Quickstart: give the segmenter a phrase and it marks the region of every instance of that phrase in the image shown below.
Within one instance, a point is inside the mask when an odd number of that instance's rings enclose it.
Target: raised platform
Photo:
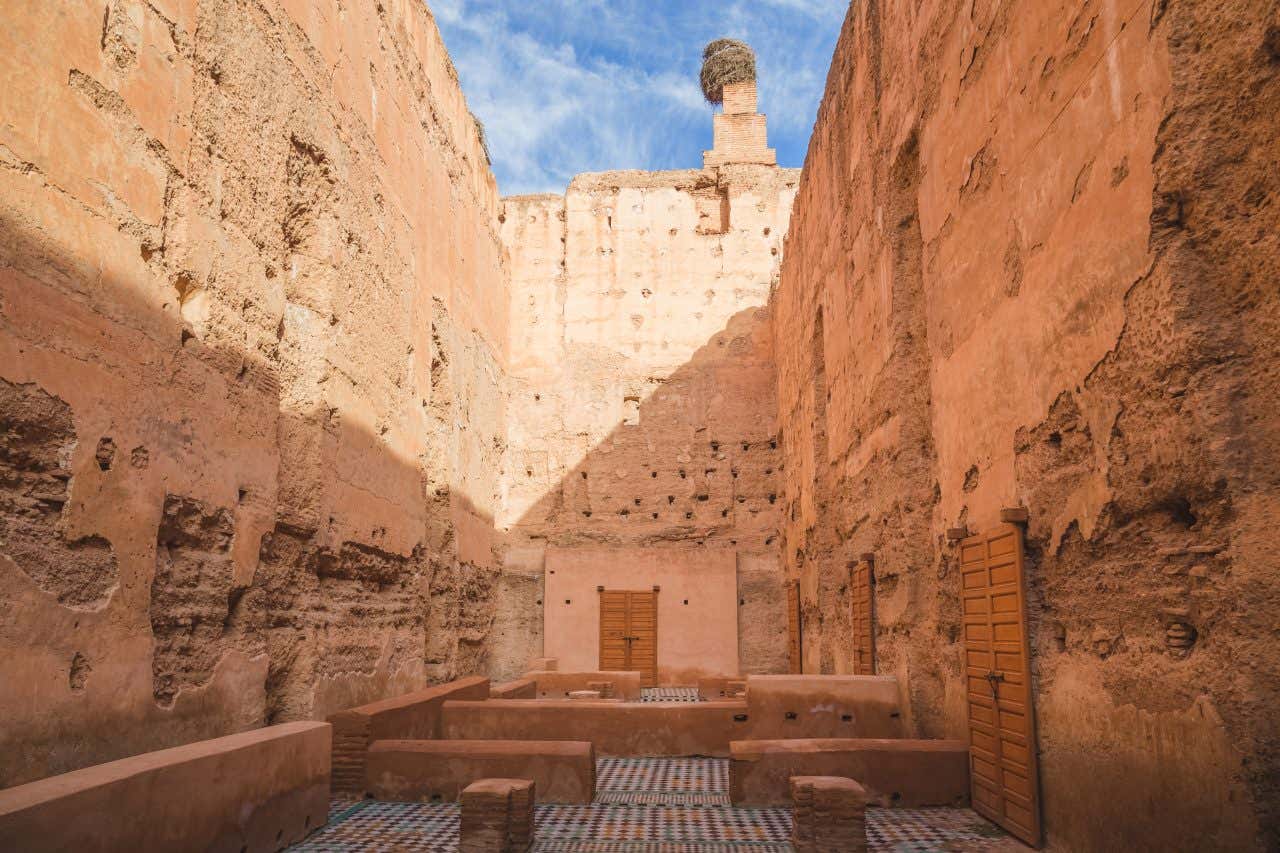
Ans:
[[[887,739],[736,740],[731,746],[730,791],[733,803],[746,806],[778,806],[791,802],[790,779],[797,776],[828,776],[853,778],[865,788],[872,803],[882,806],[967,806],[969,802],[969,751],[965,741]]]
[[[591,743],[569,741],[465,740],[411,741],[377,741],[369,747],[367,758],[365,794],[381,801],[453,802],[468,785],[479,780],[491,778],[529,779],[535,783],[539,802],[551,803],[588,804],[595,796],[595,757]]]
[[[490,680],[480,677],[471,677],[342,711],[329,717],[328,722],[333,725],[333,787],[335,791],[361,792],[365,781],[365,756],[370,744],[379,740],[424,740],[439,739],[442,735],[442,707],[450,699],[485,700],[490,696]]]

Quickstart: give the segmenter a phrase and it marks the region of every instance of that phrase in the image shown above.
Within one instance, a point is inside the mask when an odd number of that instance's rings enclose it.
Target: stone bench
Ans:
[[[746,699],[752,725],[750,737],[756,739],[826,738],[899,738],[906,734],[902,721],[899,684],[893,676],[823,676],[801,675],[761,676],[753,675],[747,678]]]
[[[539,700],[448,701],[443,708],[443,736],[448,739],[471,740],[546,740],[591,741],[598,755],[617,756],[681,756],[698,755],[728,757],[730,741],[748,736],[746,702],[734,701],[687,703],[623,703],[605,700]]]
[[[490,686],[490,698],[497,699],[530,699],[537,698],[537,682],[531,678],[524,678],[513,681]]]
[[[711,701],[721,699],[738,699],[746,697],[746,680],[741,678],[717,677],[710,677],[698,679],[698,693],[701,701]]]
[[[968,748],[965,741],[889,739],[801,739],[789,740],[735,741],[730,746],[730,797],[735,806],[784,806],[791,801],[790,780],[792,776],[832,776],[854,778],[865,788],[872,803],[883,806],[966,806],[970,797]]]
[[[799,776],[789,779],[793,813],[792,843],[796,853],[862,853],[868,849],[865,824],[866,792],[855,780],[841,777]]]
[[[441,716],[443,704],[450,699],[485,700],[490,696],[490,684],[487,678],[472,677],[345,710],[329,717],[328,722],[333,725],[333,790],[340,793],[359,793],[365,784],[365,758],[369,745],[378,740],[418,740],[437,739],[441,737]]]
[[[537,697],[547,699],[562,699],[574,692],[599,689],[601,685],[609,685],[608,698],[616,698],[625,701],[640,701],[642,694],[641,676],[639,672],[627,671],[586,671],[582,672],[530,671],[523,677],[537,682]]]
[[[582,741],[448,740],[418,741],[377,741],[368,749],[364,793],[380,801],[417,802],[456,802],[461,791],[475,781],[488,778],[517,778],[534,780],[543,802],[567,804],[590,804],[595,795],[595,758],[592,743]]]
[[[301,840],[326,823],[329,797],[331,726],[317,722],[301,722],[280,725],[140,755],[67,773],[0,791],[0,849],[33,853],[60,851],[92,853],[127,850],[154,853],[182,853],[193,850],[276,851]]]
[[[460,853],[526,853],[532,846],[535,830],[535,805],[537,797],[537,786],[532,780],[495,778],[475,781],[461,793]]]

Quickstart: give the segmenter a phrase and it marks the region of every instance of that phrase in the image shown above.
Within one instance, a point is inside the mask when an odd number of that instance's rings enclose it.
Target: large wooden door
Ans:
[[[604,671],[639,671],[643,686],[655,686],[657,667],[657,592],[600,590],[600,639],[599,668]]]
[[[802,645],[801,603],[799,587],[799,580],[787,584],[787,599],[789,651],[789,671],[794,674],[803,674]]]
[[[1041,835],[1037,749],[1031,688],[1024,580],[1024,551],[1021,527],[1005,524],[993,532],[964,540],[961,547],[961,562],[965,666],[967,683],[972,795],[974,809],[1033,846],[1039,846]]]
[[[854,675],[875,675],[875,625],[873,589],[874,579],[872,562],[865,558],[859,561],[851,571],[851,607]]]

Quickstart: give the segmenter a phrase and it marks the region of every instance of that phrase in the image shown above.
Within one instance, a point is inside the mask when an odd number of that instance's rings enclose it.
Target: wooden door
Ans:
[[[961,547],[961,564],[965,668],[967,684],[972,795],[974,809],[1033,846],[1039,846],[1041,835],[1037,749],[1031,688],[1024,580],[1024,551],[1021,527],[1005,524],[993,532],[964,540]]]
[[[604,671],[639,671],[643,686],[655,686],[657,681],[657,591],[644,592],[600,590],[600,639],[599,668]]]
[[[789,671],[794,674],[803,673],[802,648],[801,604],[799,586],[799,580],[788,584],[787,590],[788,601],[787,605],[789,637]]]
[[[874,583],[873,566],[870,560],[861,559],[851,571],[851,605],[854,675],[874,675],[876,671],[875,660],[875,624],[873,587]]]

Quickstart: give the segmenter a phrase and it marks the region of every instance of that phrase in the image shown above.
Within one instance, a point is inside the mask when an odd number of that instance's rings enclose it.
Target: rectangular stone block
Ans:
[[[484,779],[472,783],[461,794],[461,814],[460,853],[524,853],[531,848],[534,834],[534,813],[536,785],[532,780],[510,779]]]
[[[870,801],[883,807],[967,806],[969,801],[969,752],[965,741],[890,739],[798,739],[788,740],[735,741],[730,745],[730,794],[733,804],[745,806],[784,806],[790,801],[790,779],[794,776],[841,776],[857,780],[866,790]]]
[[[487,778],[519,778],[534,780],[544,803],[590,804],[595,794],[595,753],[590,741],[456,740],[417,741],[376,741],[367,752],[365,793],[381,801],[414,802],[455,802],[462,790],[472,783]]]
[[[301,840],[326,823],[329,793],[331,725],[301,721],[121,759],[0,791],[0,849],[38,853],[48,851],[180,853],[193,850],[274,851]]]
[[[327,721],[333,725],[333,787],[335,792],[358,793],[364,787],[366,754],[370,743],[380,740],[438,739],[441,735],[441,710],[445,701],[451,699],[484,700],[491,694],[488,678],[471,677],[342,711],[329,717]]]
[[[796,853],[859,853],[868,850],[865,825],[866,792],[855,780],[842,777],[827,777],[799,776],[789,779],[793,811],[793,829],[792,840]]]

